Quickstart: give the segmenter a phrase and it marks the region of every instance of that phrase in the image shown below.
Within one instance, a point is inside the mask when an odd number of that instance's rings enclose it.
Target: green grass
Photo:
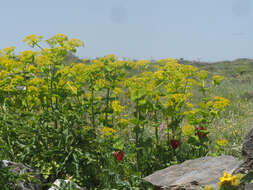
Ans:
[[[226,111],[220,118],[215,120],[211,127],[210,132],[210,136],[211,142],[209,146],[210,154],[216,155],[219,148],[219,154],[226,154],[235,156],[241,159],[241,150],[242,146],[243,138],[248,129],[253,121],[253,60],[247,59],[239,59],[232,61],[227,61],[211,63],[195,63],[187,61],[184,61],[183,64],[190,64],[202,69],[209,71],[213,75],[221,75],[225,77],[221,85],[211,90],[215,94],[229,99],[231,104]],[[216,143],[216,141],[223,138],[228,140],[228,145],[224,147],[219,147]]]

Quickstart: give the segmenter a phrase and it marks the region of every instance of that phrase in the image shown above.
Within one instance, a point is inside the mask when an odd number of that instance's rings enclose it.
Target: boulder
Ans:
[[[40,190],[42,189],[42,185],[43,179],[41,175],[39,170],[32,169],[30,166],[28,166],[18,163],[5,160],[1,160],[0,163],[0,169],[7,169],[15,175],[29,174],[34,177],[35,180],[36,178],[36,182],[32,182],[20,181],[14,182],[16,183],[12,185],[12,187],[18,190]],[[4,185],[6,185],[5,183]]]
[[[252,190],[253,188],[253,184],[251,182],[250,184],[246,184],[244,188],[244,190]]]
[[[86,190],[86,188],[82,188],[73,182],[69,180],[57,179],[53,184],[53,186],[49,189],[48,190],[68,189],[75,190]]]
[[[244,137],[243,141],[242,150],[243,163],[233,172],[235,173],[241,173],[245,174],[249,172],[247,171],[253,170],[253,123]]]
[[[171,166],[167,168],[158,171],[153,174],[148,176],[143,179],[162,189],[171,190],[197,190],[206,185],[212,184],[216,188],[219,181],[219,177],[223,176],[225,171],[231,173],[239,166],[242,162],[235,158],[231,156],[221,156],[217,157],[204,157],[193,160],[188,160],[180,164]]]

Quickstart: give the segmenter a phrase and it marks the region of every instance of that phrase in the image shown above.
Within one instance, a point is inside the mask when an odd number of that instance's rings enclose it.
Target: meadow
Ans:
[[[77,48],[84,46],[83,42],[77,39],[69,39],[66,35],[58,34],[45,41],[47,47],[41,47],[42,36],[34,35],[27,36],[23,41],[34,50],[26,50],[17,54],[14,47],[4,48],[0,53],[0,146],[0,159],[9,160],[26,164],[41,171],[45,180],[49,184],[58,179],[70,179],[80,185],[89,189],[154,189],[151,185],[144,182],[142,178],[158,170],[187,160],[209,155],[214,156],[225,154],[241,158],[241,148],[243,136],[252,122],[253,86],[253,61],[248,59],[210,63],[204,63],[172,59],[172,58],[154,61],[146,60],[119,60],[115,55],[108,55],[100,58],[89,60],[74,59]],[[4,186],[9,181],[14,180],[11,175],[1,172],[0,181]]]

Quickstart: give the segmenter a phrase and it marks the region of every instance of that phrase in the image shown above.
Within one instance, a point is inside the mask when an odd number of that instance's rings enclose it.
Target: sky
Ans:
[[[212,61],[233,60],[239,58],[253,58],[253,17],[252,10],[253,2],[250,0],[71,0],[10,0],[6,1],[2,0],[0,3],[0,17],[1,21],[0,34],[0,49],[11,46],[15,46],[17,53],[29,48],[22,41],[27,35],[34,34],[42,35],[47,39],[58,33],[66,34],[71,38],[77,38],[83,40],[85,44],[85,48],[79,48],[77,54],[82,58],[91,58],[104,56],[107,54],[115,54],[117,57],[131,59],[147,59],[182,58],[190,60],[205,61]]]

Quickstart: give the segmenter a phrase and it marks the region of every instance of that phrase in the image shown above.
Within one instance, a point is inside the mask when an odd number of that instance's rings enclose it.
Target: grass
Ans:
[[[243,137],[247,131],[253,121],[253,60],[245,59],[239,59],[232,61],[227,61],[211,63],[195,63],[187,61],[181,62],[184,64],[190,64],[196,66],[200,69],[208,70],[212,75],[221,75],[225,77],[221,85],[212,89],[213,93],[226,98],[230,99],[230,105],[224,114],[212,124],[210,131],[210,136],[211,142],[209,146],[210,154],[216,155],[215,154],[218,148],[220,153],[230,155],[232,155],[241,159],[241,150],[243,141]],[[216,141],[224,138],[228,140],[228,144],[222,147],[217,145]]]

